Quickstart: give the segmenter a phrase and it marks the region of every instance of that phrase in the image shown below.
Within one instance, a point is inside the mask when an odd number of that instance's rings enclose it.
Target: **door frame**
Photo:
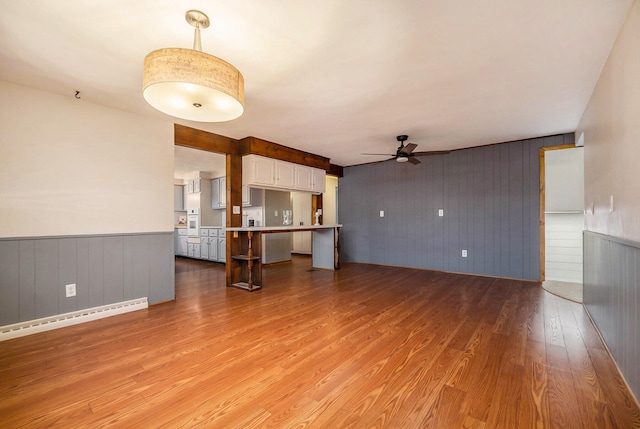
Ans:
[[[545,208],[546,204],[545,197],[546,184],[545,179],[545,153],[548,151],[576,148],[575,142],[571,144],[566,144],[554,146],[541,147],[539,150],[540,186],[540,241],[539,245],[540,249],[540,282],[545,281],[545,260],[546,256],[545,251]]]

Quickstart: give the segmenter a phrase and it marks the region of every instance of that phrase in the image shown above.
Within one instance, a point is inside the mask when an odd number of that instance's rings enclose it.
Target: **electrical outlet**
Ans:
[[[276,209],[274,212],[274,216],[277,217],[278,216],[278,212]]]
[[[73,284],[68,284],[65,286],[66,296],[67,297],[72,297],[76,296],[76,285],[75,283]]]
[[[467,250],[465,249],[463,250],[462,251],[462,257],[465,258],[467,257]]]
[[[380,216],[381,218],[384,217],[384,212],[382,209],[380,212]]]
[[[444,215],[444,211],[443,209],[439,209],[438,211],[438,215],[439,217],[443,217]]]

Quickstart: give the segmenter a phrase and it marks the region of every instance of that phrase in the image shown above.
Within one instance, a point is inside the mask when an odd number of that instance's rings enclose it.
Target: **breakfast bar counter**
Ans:
[[[312,231],[312,267],[331,270],[339,269],[339,243],[338,236],[340,225],[334,225],[294,226],[292,225],[260,227],[226,227],[227,239],[239,240],[236,247],[240,251],[231,255],[231,276],[227,278],[227,286],[240,288],[251,291],[262,288],[261,239],[262,234],[272,233]]]

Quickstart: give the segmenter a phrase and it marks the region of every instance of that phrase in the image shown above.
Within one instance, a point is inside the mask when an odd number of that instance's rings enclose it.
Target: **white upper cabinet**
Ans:
[[[201,192],[201,187],[200,178],[196,178],[198,179],[193,179],[188,181],[187,186],[187,192],[188,194],[199,193]]]
[[[243,156],[243,184],[250,186],[252,185],[275,186],[275,160],[268,158],[253,155]]]
[[[323,170],[315,168],[311,168],[312,172],[311,191],[315,193],[324,193],[326,189],[326,172]]]
[[[309,167],[299,165],[295,165],[295,188],[300,190],[304,190],[311,191],[312,189],[312,169]]]
[[[295,164],[290,163],[282,161],[277,160],[275,161],[276,175],[276,186],[280,188],[295,188]]]
[[[325,171],[321,169],[310,167],[279,160],[264,157],[257,155],[247,155],[243,157],[243,186],[272,189],[278,189],[294,191],[303,191],[315,193],[321,193],[325,191]]]
[[[218,207],[223,208],[225,208],[227,200],[226,195],[226,176],[223,176],[219,178]]]

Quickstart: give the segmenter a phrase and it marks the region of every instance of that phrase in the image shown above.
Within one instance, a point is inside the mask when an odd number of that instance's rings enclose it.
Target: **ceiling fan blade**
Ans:
[[[403,147],[399,152],[399,154],[410,155],[417,146],[417,144],[409,143]]]
[[[419,164],[422,162],[417,159],[418,158],[413,157],[409,157],[408,160],[409,163],[415,164]]]
[[[413,155],[417,156],[436,155],[440,155],[449,154],[450,152],[451,151],[444,150],[442,151],[430,151],[414,152]]]

